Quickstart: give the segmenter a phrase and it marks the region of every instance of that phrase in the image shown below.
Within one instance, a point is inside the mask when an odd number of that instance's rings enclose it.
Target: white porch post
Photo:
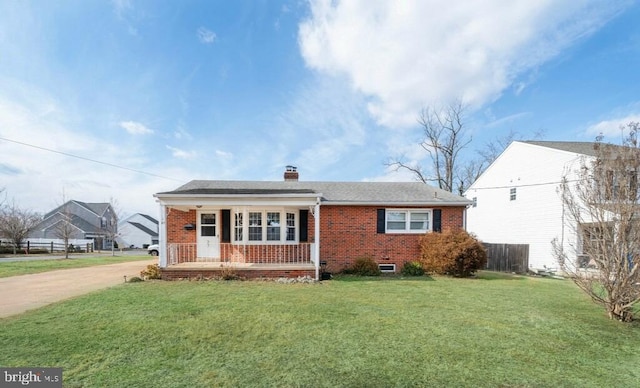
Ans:
[[[315,279],[316,281],[320,280],[320,275],[319,271],[321,258],[320,257],[320,196],[316,200],[314,211],[314,239],[315,263]]]
[[[160,206],[160,214],[159,237],[159,267],[163,268],[167,268],[167,235],[166,212],[166,206],[161,203]]]

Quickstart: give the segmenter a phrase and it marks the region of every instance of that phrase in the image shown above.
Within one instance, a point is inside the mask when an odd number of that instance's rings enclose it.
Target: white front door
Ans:
[[[220,244],[217,221],[218,221],[218,213],[210,211],[203,211],[198,213],[197,228],[197,254],[198,258],[212,259],[220,257]]]

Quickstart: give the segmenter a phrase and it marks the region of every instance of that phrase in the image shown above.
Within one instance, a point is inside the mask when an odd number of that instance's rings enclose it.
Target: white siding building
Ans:
[[[563,205],[558,191],[559,183],[567,173],[572,174],[585,156],[590,157],[594,155],[593,142],[573,142],[513,141],[503,152],[470,187],[464,195],[474,203],[467,211],[467,229],[483,241],[489,243],[529,244],[529,266],[533,268],[558,268],[559,265],[553,255],[552,240],[557,239],[562,242],[567,252],[572,252],[578,241],[573,228],[569,227],[563,223]]]
[[[158,243],[158,221],[154,218],[145,214],[136,213],[119,223],[118,228],[120,237],[118,239],[118,243],[122,245],[121,248],[127,248],[131,247],[136,248],[145,248],[149,245]]]

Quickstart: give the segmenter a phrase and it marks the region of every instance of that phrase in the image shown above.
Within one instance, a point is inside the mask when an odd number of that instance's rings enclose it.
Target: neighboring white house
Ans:
[[[559,264],[553,256],[552,241],[555,237],[562,243],[567,252],[573,252],[575,247],[579,246],[580,237],[575,235],[575,228],[567,227],[563,221],[563,206],[558,190],[562,177],[579,167],[583,157],[595,157],[594,142],[513,141],[503,152],[470,187],[464,195],[473,201],[467,212],[467,229],[483,241],[489,243],[529,244],[529,268],[558,268]]]
[[[154,218],[146,214],[136,213],[122,221],[118,224],[119,236],[118,241],[122,248],[127,248],[131,247],[136,248],[144,248],[149,245],[158,243],[158,221]]]

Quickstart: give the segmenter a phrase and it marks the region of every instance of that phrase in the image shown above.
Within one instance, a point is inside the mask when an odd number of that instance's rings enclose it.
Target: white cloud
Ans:
[[[337,2],[329,0],[319,0],[311,2],[311,16],[299,26],[299,46],[306,63],[310,68],[332,75],[345,75],[353,88],[369,97],[368,111],[379,124],[391,127],[415,125],[416,112],[424,105],[447,103],[456,98],[462,98],[475,108],[496,99],[522,75],[547,61],[572,43],[598,29],[625,5],[620,3],[610,5],[594,1],[556,2],[551,0],[506,2],[499,0],[466,3],[457,7],[447,0],[380,1],[358,0]],[[524,85],[515,85],[515,93],[521,91]]]
[[[152,177],[114,166],[155,172],[157,162],[148,166],[143,147],[131,142],[120,142],[118,138],[111,144],[107,138],[100,138],[89,132],[81,124],[78,129],[70,125],[78,119],[74,116],[70,117],[62,103],[43,92],[33,85],[21,88],[24,94],[0,95],[0,136],[14,141],[0,141],[0,152],[2,159],[0,166],[0,187],[5,187],[8,198],[16,201],[20,207],[44,213],[60,204],[63,189],[68,197],[87,202],[108,202],[110,197],[117,198],[127,212],[143,211],[153,215],[158,212],[152,196],[153,193],[174,188],[180,183],[157,177]],[[168,168],[160,171],[166,176],[189,176],[185,171],[172,172]],[[14,88],[3,82],[3,93]],[[97,163],[90,160],[104,162]]]
[[[119,123],[119,125],[129,133],[133,135],[139,135],[152,134],[153,132],[154,131],[148,128],[143,124],[138,122],[130,121],[124,121]]]
[[[233,153],[220,150],[215,150],[215,154],[220,158],[225,159],[232,159],[233,157]]]
[[[173,156],[180,159],[193,159],[197,156],[197,152],[195,151],[186,151],[178,148],[172,147],[167,145],[166,148],[171,151]]]
[[[184,125],[185,124],[180,123],[174,132],[174,136],[176,139],[180,139],[191,140],[192,138],[191,134],[188,132]]]
[[[587,132],[586,130],[587,135],[594,137],[601,134],[607,137],[619,137],[624,134],[621,127],[631,122],[640,122],[640,114],[631,114],[624,117],[615,118],[608,120],[604,120],[592,125],[588,127]]]
[[[114,11],[116,15],[119,19],[122,19],[124,14],[130,11],[134,8],[133,7],[130,0],[112,0],[111,2],[113,6]]]
[[[205,44],[210,44],[214,42],[217,37],[217,35],[212,31],[204,27],[200,27],[197,31],[197,35],[200,41],[201,42]]]
[[[288,164],[296,165],[308,174],[331,168],[348,156],[353,156],[354,149],[361,147],[368,142],[370,147],[373,147],[373,133],[367,134],[366,128],[369,123],[363,99],[359,94],[345,93],[343,80],[326,77],[318,77],[307,83],[300,84],[293,102],[279,114],[278,121],[271,126],[278,129],[271,134],[275,139],[269,141],[280,146],[284,151],[274,149],[272,155],[277,155],[271,164],[282,168]]]

